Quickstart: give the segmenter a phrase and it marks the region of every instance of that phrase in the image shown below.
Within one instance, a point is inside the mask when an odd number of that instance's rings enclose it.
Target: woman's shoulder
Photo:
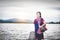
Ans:
[[[37,21],[37,19],[34,19],[34,23],[38,22]]]
[[[34,21],[37,21],[37,19],[34,19]]]
[[[43,18],[40,19],[45,20]]]

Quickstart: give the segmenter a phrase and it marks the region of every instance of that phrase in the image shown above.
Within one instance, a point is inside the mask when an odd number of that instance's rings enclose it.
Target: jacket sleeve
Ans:
[[[42,19],[42,23],[45,24],[44,27],[47,31],[46,24],[43,18]]]
[[[34,25],[36,22],[36,18],[34,21]]]

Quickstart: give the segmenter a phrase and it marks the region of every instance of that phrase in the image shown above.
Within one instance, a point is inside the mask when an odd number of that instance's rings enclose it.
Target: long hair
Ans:
[[[39,12],[40,18],[41,16],[41,12],[39,11],[38,10],[37,15]]]

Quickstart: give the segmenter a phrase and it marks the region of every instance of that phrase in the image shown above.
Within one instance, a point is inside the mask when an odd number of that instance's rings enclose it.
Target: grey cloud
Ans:
[[[60,10],[60,7],[55,7],[52,9],[59,10]]]
[[[58,5],[60,5],[60,1],[58,0],[59,1],[55,0],[0,0],[0,7],[3,7],[8,6],[8,7],[12,6],[19,7],[23,7],[26,2],[27,4],[32,2],[35,3],[33,2],[37,3],[41,2],[51,5],[49,4],[54,5],[60,6]]]
[[[60,1],[60,0],[56,0],[56,1]]]
[[[7,2],[5,1],[9,2],[20,1],[40,1],[51,2],[60,1],[60,0],[0,0],[0,1],[4,2],[3,1]]]

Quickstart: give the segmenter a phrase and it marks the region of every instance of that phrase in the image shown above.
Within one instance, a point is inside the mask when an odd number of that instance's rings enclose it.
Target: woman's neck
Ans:
[[[41,18],[42,17],[38,17],[36,18],[37,20]]]

